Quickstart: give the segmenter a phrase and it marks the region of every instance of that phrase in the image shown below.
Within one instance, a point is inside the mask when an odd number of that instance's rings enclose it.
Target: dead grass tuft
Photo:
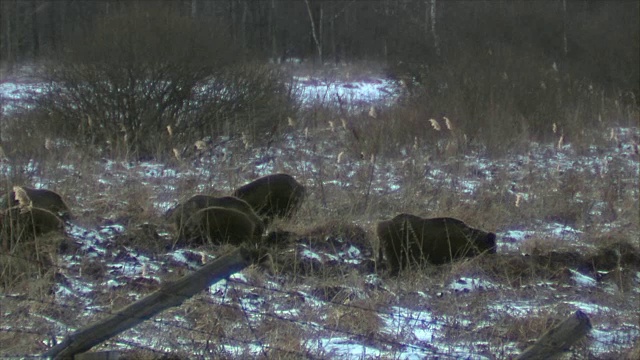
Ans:
[[[518,299],[523,301],[583,296],[596,303],[619,300],[598,289],[582,291],[572,280],[576,270],[599,281],[615,284],[623,296],[635,292],[640,256],[637,244],[637,193],[635,175],[624,161],[609,161],[595,172],[561,171],[553,160],[559,155],[570,156],[567,145],[597,146],[588,135],[581,136],[571,133],[584,124],[576,120],[551,127],[539,117],[524,119],[519,108],[527,104],[507,104],[506,108],[490,108],[483,92],[472,91],[477,79],[471,78],[463,89],[444,90],[402,100],[398,106],[357,114],[341,113],[322,105],[304,110],[288,123],[296,148],[283,151],[265,166],[299,175],[308,181],[310,195],[295,218],[275,223],[270,236],[276,276],[255,265],[243,271],[253,289],[203,295],[184,304],[172,314],[200,332],[188,333],[195,344],[214,344],[210,350],[222,358],[233,356],[217,346],[234,337],[265,342],[269,357],[298,358],[320,334],[301,325],[264,316],[252,324],[256,333],[250,333],[246,312],[236,304],[262,296],[261,286],[280,286],[288,293],[271,295],[266,312],[297,310],[296,321],[322,323],[328,327],[372,338],[411,339],[412,331],[403,327],[398,338],[381,332],[385,325],[375,310],[400,306],[420,312],[427,310],[447,323],[446,335],[453,339],[475,336],[473,324],[491,323],[482,329],[492,341],[515,342],[522,348],[553,325],[558,316],[549,311],[486,320],[489,315],[502,314],[492,308]],[[270,147],[260,147],[259,130],[245,129],[244,138],[219,142],[190,134],[189,147],[207,154],[195,162],[185,148],[171,143],[161,145],[179,150],[183,161],[171,170],[181,174],[174,179],[161,177],[142,183],[130,163],[113,163],[108,174],[101,173],[105,166],[92,164],[100,150],[72,155],[76,167],[71,174],[61,171],[62,158],[50,155],[61,148],[51,146],[48,154],[36,152],[34,144],[7,151],[14,161],[33,158],[41,167],[33,173],[17,169],[10,183],[33,183],[44,175],[61,186],[61,193],[74,194],[80,223],[94,225],[123,224],[126,230],[108,245],[109,256],[126,258],[129,249],[157,255],[166,252],[165,224],[154,205],[199,193],[215,193],[217,189],[233,189],[246,172],[257,172],[255,156],[271,157]],[[469,259],[442,266],[428,266],[404,272],[392,280],[368,263],[347,266],[344,256],[352,246],[365,258],[376,257],[377,239],[370,229],[376,219],[392,217],[396,212],[409,212],[433,217],[441,215],[457,217],[483,229],[499,231],[552,221],[585,229],[578,242],[543,236],[523,241],[518,254],[499,254]],[[3,287],[27,291],[43,299],[58,281],[48,263],[19,262],[4,253],[0,255]],[[95,305],[119,307],[129,304],[134,298],[157,288],[157,282],[128,277],[127,284],[115,289],[97,286],[90,295]],[[76,270],[82,278],[102,282],[109,277],[109,269],[102,259],[92,260],[86,256]],[[448,286],[464,276],[490,280],[497,288],[458,293]],[[184,254],[187,259],[201,266],[211,255],[222,256],[233,247],[204,246]],[[523,152],[522,160],[487,165],[466,161],[466,156],[483,160],[485,154],[496,155]],[[159,276],[167,281],[190,272],[184,264],[168,263]],[[47,139],[58,145],[56,137],[36,131],[29,137],[10,133],[13,142],[38,140],[38,150]],[[549,149],[544,160],[532,159],[532,139],[544,140]],[[184,135],[182,127],[161,124],[160,130],[171,142]],[[593,228],[614,221],[623,231],[593,235]],[[41,248],[36,259],[60,259],[55,249],[48,255]],[[214,147],[224,148],[225,154],[207,163]],[[622,134],[606,132],[607,142],[620,142]],[[55,319],[78,319],[77,313],[59,313]],[[562,119],[565,113],[543,108],[555,119]],[[231,306],[209,304],[225,296]],[[548,170],[531,165],[537,161],[549,162]],[[588,109],[581,109],[572,115],[578,120]],[[210,165],[210,173],[192,171]],[[319,255],[320,261],[308,255],[310,251]],[[24,349],[39,343],[35,338]],[[557,148],[561,131],[563,147]],[[604,208],[602,216],[593,209]],[[469,178],[475,187],[467,189]],[[501,90],[488,89],[498,96]]]
[[[49,289],[53,286],[54,276],[57,270],[58,260],[58,254],[61,246],[65,243],[66,239],[64,235],[55,233],[33,236],[33,234],[24,233],[17,237],[11,233],[2,233],[3,237],[8,237],[13,239],[11,246],[7,248],[6,252],[0,253],[0,284],[5,289],[32,288],[44,288]]]
[[[368,308],[371,304],[365,300],[348,302],[352,307],[333,306],[329,312],[325,323],[328,328],[334,328],[348,333],[361,335],[367,339],[375,339],[383,323],[374,308]]]
[[[267,318],[256,328],[256,332],[262,335],[261,340],[270,346],[267,350],[268,357],[290,359],[305,353],[305,338],[302,336],[303,332],[299,325],[293,323],[272,318]]]
[[[160,254],[166,252],[167,249],[171,248],[173,241],[166,237],[161,237],[158,233],[158,226],[150,223],[142,223],[140,224],[130,223],[125,232],[116,236],[115,241],[115,245],[129,247],[137,250],[143,253],[152,254]]]
[[[500,323],[496,325],[496,329],[493,331],[498,331],[499,337],[505,340],[515,341],[519,343],[520,349],[524,349],[533,344],[538,337],[554,326],[560,320],[554,318],[552,314],[544,312],[543,312],[528,316],[518,317],[508,315],[503,318]]]

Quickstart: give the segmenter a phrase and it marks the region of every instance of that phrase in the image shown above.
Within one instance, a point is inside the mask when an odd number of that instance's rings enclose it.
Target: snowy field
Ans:
[[[604,274],[588,273],[570,267],[553,277],[511,284],[485,271],[479,271],[474,260],[439,271],[428,272],[439,280],[407,290],[394,280],[370,270],[371,247],[338,234],[321,239],[299,238],[291,248],[300,267],[328,269],[327,274],[300,279],[288,272],[268,276],[253,267],[211,286],[208,291],[105,343],[104,349],[141,349],[161,353],[177,352],[191,358],[242,358],[288,353],[296,357],[355,359],[420,359],[424,358],[479,359],[511,358],[522,351],[511,324],[534,319],[561,319],[580,309],[592,319],[593,329],[574,357],[614,358],[633,346],[640,336],[638,305],[640,301],[640,271],[632,270],[625,288]],[[474,207],[490,191],[499,195],[501,204],[517,218],[519,209],[540,203],[539,184],[557,184],[568,172],[601,184],[615,170],[626,196],[638,204],[638,158],[632,141],[640,136],[639,128],[611,127],[618,142],[580,152],[570,144],[532,144],[527,155],[511,154],[495,160],[471,149],[462,157],[422,161],[432,152],[432,148],[398,149],[398,156],[371,161],[349,158],[339,160],[340,150],[348,147],[346,129],[293,129],[280,144],[266,148],[246,148],[239,139],[220,139],[196,162],[172,166],[151,162],[100,161],[93,164],[91,173],[81,174],[75,163],[62,163],[54,170],[43,171],[41,163],[24,164],[32,186],[50,188],[80,176],[93,186],[66,195],[77,218],[67,225],[67,235],[77,247],[60,255],[54,293],[38,299],[20,294],[2,294],[0,331],[36,334],[31,356],[45,350],[63,336],[156,289],[161,282],[187,273],[216,257],[205,249],[177,249],[158,254],[134,247],[127,239],[137,224],[124,214],[132,207],[126,195],[110,203],[113,217],[98,217],[102,204],[94,199],[112,199],[115,194],[140,194],[150,207],[142,210],[158,218],[179,200],[189,183],[193,193],[215,191],[228,194],[238,185],[277,171],[293,174],[310,189],[310,201],[319,201],[322,191],[330,191],[346,205],[363,195],[362,175],[370,171],[371,202],[397,202],[384,213],[356,213],[351,222],[370,231],[376,222],[402,210],[405,198],[423,208],[422,216],[441,209],[433,193],[414,184],[415,177],[441,192],[456,192],[456,200]],[[487,229],[498,233],[498,256],[520,257],[536,241],[588,252],[597,250],[586,238],[639,226],[614,220],[572,223],[552,218],[514,220],[503,228]],[[317,101],[364,109],[391,105],[397,97],[397,87],[388,79],[374,78],[359,82],[326,81],[308,76],[295,78],[303,105]],[[26,94],[40,91],[38,84],[1,83],[0,94],[5,115]],[[607,204],[601,199],[587,199],[576,193],[576,204],[588,203],[585,218],[596,219],[606,216]],[[312,208],[304,204],[296,223],[317,220]],[[171,235],[163,224],[158,224],[159,243],[171,243]],[[342,209],[324,209],[326,217],[343,217]],[[1,162],[0,173],[8,176],[12,171],[9,162]],[[16,354],[10,347],[0,346],[0,357]],[[414,186],[413,195],[406,195],[408,182]]]

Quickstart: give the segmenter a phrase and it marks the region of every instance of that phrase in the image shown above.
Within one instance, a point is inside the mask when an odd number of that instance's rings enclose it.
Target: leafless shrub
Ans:
[[[335,328],[348,333],[352,333],[361,335],[367,338],[375,338],[375,335],[379,333],[382,325],[382,321],[379,317],[375,309],[366,309],[370,304],[365,301],[355,301],[351,303],[353,307],[344,307],[336,306],[332,308],[327,317],[326,323],[329,328]]]
[[[251,134],[262,133],[286,120],[291,104],[290,94],[283,84],[279,73],[266,65],[243,64],[242,58],[220,28],[161,10],[144,9],[106,17],[98,21],[93,31],[78,35],[70,40],[64,52],[48,64],[41,76],[47,84],[43,95],[37,97],[36,106],[41,112],[41,120],[53,135],[100,154],[118,158],[132,159],[171,156],[174,148],[184,148],[207,136],[222,134],[235,134],[242,130]]]
[[[391,66],[390,71],[403,79],[412,79],[413,85],[400,99],[400,104],[391,111],[397,122],[387,122],[386,137],[394,140],[387,146],[394,146],[398,143],[409,145],[416,136],[419,140],[431,142],[442,136],[438,130],[441,115],[455,120],[457,130],[466,136],[471,145],[480,145],[496,155],[516,149],[525,149],[531,140],[548,141],[553,137],[551,122],[558,120],[557,129],[563,129],[564,134],[555,134],[555,141],[561,136],[564,143],[571,142],[585,149],[591,144],[601,142],[600,134],[604,127],[603,118],[618,118],[627,119],[634,105],[624,100],[626,95],[620,92],[606,91],[585,79],[572,77],[566,72],[559,71],[539,55],[501,45],[468,47],[447,59],[446,63],[428,67],[421,62],[409,63],[405,62]]]
[[[26,291],[38,297],[49,292],[54,283],[54,277],[58,260],[57,255],[61,244],[65,241],[64,236],[52,233],[38,236],[37,241],[33,239],[32,235],[22,233],[18,237],[9,230],[3,232],[2,236],[13,238],[13,243],[11,247],[2,251],[0,255],[0,288]]]
[[[503,320],[503,324],[499,324],[497,327],[501,329],[501,337],[508,339],[519,341],[523,341],[526,343],[521,345],[523,349],[530,345],[527,341],[531,340],[531,344],[539,335],[544,333],[554,325],[554,320],[548,316],[550,314],[534,314],[536,315],[519,318],[521,317],[506,316]]]
[[[269,355],[278,358],[293,358],[292,354],[299,354],[305,352],[304,344],[306,339],[300,335],[303,333],[300,328],[300,325],[290,322],[288,322],[273,318],[268,318],[261,322],[260,326],[256,329],[259,334],[264,334],[266,340],[270,344]]]

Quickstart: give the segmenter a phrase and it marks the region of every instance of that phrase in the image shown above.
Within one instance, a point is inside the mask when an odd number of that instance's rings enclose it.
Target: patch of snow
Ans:
[[[551,223],[546,226],[546,230],[549,231],[552,236],[556,238],[568,241],[578,241],[582,232],[573,228],[569,226],[556,223]]]
[[[396,100],[399,95],[399,90],[395,82],[389,79],[383,78],[372,78],[363,80],[356,82],[332,81],[306,76],[294,77],[293,87],[301,102],[305,106],[310,106],[317,103],[324,105],[333,106],[336,104],[341,104],[346,107],[346,111],[367,110],[371,105],[384,106],[389,106]]]
[[[483,291],[484,290],[489,290],[497,288],[498,286],[489,281],[482,279],[462,277],[448,285],[448,288],[457,292],[469,292],[477,290]]]
[[[323,260],[321,256],[315,252],[314,252],[310,250],[306,249],[302,251],[301,254],[303,257],[317,261],[321,263],[323,262]]]
[[[597,286],[597,282],[594,278],[590,277],[572,269],[568,269],[571,273],[571,277],[572,279],[577,285],[587,287],[593,287]]]
[[[341,337],[337,336],[335,337],[318,339],[310,343],[306,348],[313,353],[317,349],[322,349],[323,356],[330,358],[351,359],[380,358],[382,354],[381,350],[368,346],[354,342],[353,339],[346,337]]]
[[[527,187],[526,176],[533,174],[555,187],[564,171],[571,170],[602,177],[611,175],[616,166],[630,168],[633,175],[638,173],[638,159],[624,154],[633,150],[613,146],[604,157],[601,148],[595,146],[585,154],[578,154],[571,144],[566,144],[558,151],[553,144],[531,143],[529,155],[509,155],[498,161],[489,160],[476,151],[455,162],[447,160],[404,162],[388,158],[375,164],[371,187],[374,193],[392,196],[404,190],[406,163],[425,182],[445,191],[460,193],[461,199],[473,205],[484,185],[497,186],[510,196],[520,195],[525,203],[539,199],[535,191]],[[351,189],[358,185],[360,174],[370,166],[368,159],[350,159],[337,163],[337,149],[347,148],[339,125],[330,138],[326,136],[327,129],[311,129],[309,135],[298,129],[285,136],[284,148],[246,149],[236,138],[224,137],[212,140],[225,144],[218,149],[228,158],[222,161],[213,156],[191,167],[171,168],[156,162],[126,162],[107,160],[99,164],[103,171],[96,181],[99,186],[116,186],[132,179],[152,188],[153,193],[176,193],[176,181],[193,178],[206,179],[220,188],[231,190],[228,174],[220,174],[216,169],[237,166],[236,160],[246,156],[252,171],[237,182],[292,167],[306,174],[324,174],[324,186]],[[86,316],[99,312],[101,308],[93,305],[95,294],[128,285],[148,271],[144,278],[160,282],[159,274],[168,261],[183,264],[191,270],[201,267],[201,262],[192,259],[194,251],[178,250],[169,252],[159,262],[125,247],[123,259],[115,260],[114,239],[126,230],[121,223],[90,229],[71,224],[66,227],[68,236],[81,246],[82,255],[63,255],[61,268],[66,280],[56,288],[56,301],[62,304],[71,299],[79,301],[87,307]],[[427,310],[418,311],[393,305],[388,312],[378,314],[383,323],[381,332],[395,339],[411,339],[411,344],[390,350],[388,346],[378,348],[338,332],[305,342],[310,351],[338,358],[433,358],[445,353],[448,357],[485,358],[469,350],[484,345],[485,341],[471,341],[467,344],[452,343],[445,338],[447,321],[458,315],[437,316]],[[312,295],[307,285],[296,285],[295,290],[281,288],[280,281],[266,282],[273,288],[288,292],[265,295],[252,289],[243,272],[232,275],[230,280],[247,284],[247,289],[238,290],[238,299],[228,294],[229,282],[224,280],[210,286],[207,300],[241,305],[249,312],[260,312],[266,302],[274,308],[268,312],[295,320],[309,308],[318,313],[319,322],[326,319],[328,303]],[[348,112],[366,111],[372,105],[384,107],[394,102],[398,94],[393,81],[375,78],[360,82],[327,81],[309,77],[297,77],[295,85],[303,105],[312,106],[317,102],[332,106],[339,97]],[[498,232],[500,251],[517,251],[522,242],[530,238],[548,238],[579,243],[583,234],[583,229],[558,223],[540,222]],[[595,325],[591,335],[596,341],[589,345],[595,356],[608,353],[618,340],[625,338],[624,344],[630,344],[629,338],[640,336],[640,329],[634,322],[609,329],[605,323]],[[527,300],[508,298],[490,304],[487,309],[490,318],[508,316],[520,317],[535,316],[541,309],[548,311],[550,296]],[[9,111],[32,93],[42,93],[45,84],[18,84],[2,83],[0,87],[0,95],[2,111]],[[553,280],[532,285],[549,292],[557,302],[592,314],[615,314],[618,309],[585,301],[569,300],[558,291]],[[336,256],[304,249],[303,256],[314,261],[359,262],[363,255],[357,247],[350,246]],[[464,277],[446,286],[449,290],[466,292],[500,287],[487,280]],[[82,275],[83,263],[97,260],[104,261],[105,278],[93,282]],[[260,344],[235,345],[230,341],[219,345],[237,357],[249,354],[261,356]],[[590,292],[600,284],[590,277],[570,269],[575,286],[570,287],[577,292]],[[395,294],[387,289],[383,280],[376,274],[364,275],[364,284]],[[639,134],[637,128],[614,128],[619,137],[628,141]],[[154,198],[150,201],[155,209],[163,211],[175,205],[175,201]],[[30,180],[38,187],[48,187],[58,180],[34,175]],[[623,179],[632,185],[625,196],[638,199],[638,178]],[[151,340],[132,331],[127,340],[155,347]],[[431,147],[414,150],[400,149],[407,157],[433,153]],[[41,174],[40,165],[31,159],[23,170],[30,174]],[[596,202],[590,214],[598,216],[606,206],[603,202]],[[320,134],[328,140],[309,146],[315,134]],[[75,165],[61,163],[59,169],[75,173]],[[8,164],[0,163],[0,171],[8,175],[12,170]],[[204,183],[192,188],[194,193],[208,190]],[[289,302],[278,299],[291,297],[291,292],[302,299]],[[505,343],[502,348],[517,353],[513,343]],[[457,323],[467,326],[473,325],[461,315]],[[496,172],[508,177],[505,188]],[[321,325],[309,322],[306,326],[325,330]],[[193,345],[183,340],[185,349],[193,352]],[[613,229],[620,225],[602,224],[603,229]],[[429,202],[425,212],[434,210],[437,206]],[[428,293],[416,291],[422,298],[429,299]],[[635,284],[640,283],[640,271],[634,277]],[[294,306],[298,302],[304,303],[304,311]],[[202,263],[211,255],[201,252]],[[258,321],[258,316],[252,314],[250,319]],[[636,285],[633,294],[640,293]]]

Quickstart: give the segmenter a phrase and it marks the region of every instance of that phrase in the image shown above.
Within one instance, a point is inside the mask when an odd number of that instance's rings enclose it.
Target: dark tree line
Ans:
[[[134,8],[163,8],[173,13],[221,26],[237,46],[244,50],[246,56],[281,61],[291,58],[327,62],[353,61],[362,59],[383,61],[388,64],[445,62],[461,53],[486,52],[497,46],[511,46],[514,52],[541,54],[545,59],[563,64],[579,75],[591,77],[600,83],[637,91],[638,83],[640,9],[638,0],[546,0],[542,1],[506,0],[453,1],[447,0],[380,0],[376,1],[322,0],[107,0],[90,1],[69,0],[3,0],[0,4],[0,52],[3,66],[46,58],[65,48],[65,43],[77,35],[90,31],[97,18],[127,12]]]

